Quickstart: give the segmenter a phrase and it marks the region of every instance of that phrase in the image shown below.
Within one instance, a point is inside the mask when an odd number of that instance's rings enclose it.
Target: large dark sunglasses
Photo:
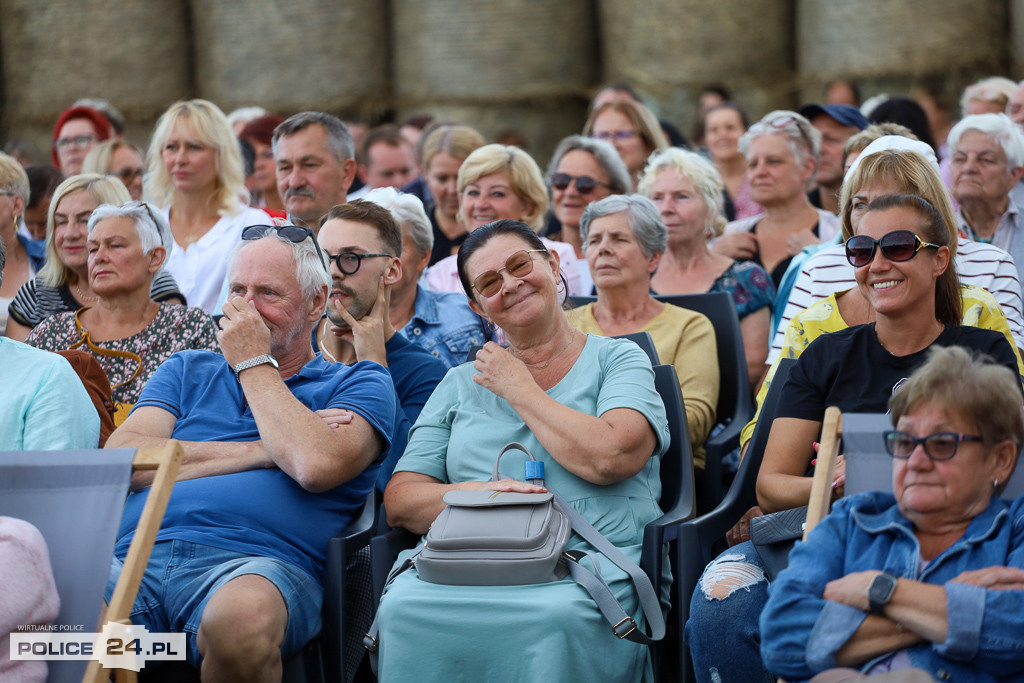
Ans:
[[[916,437],[906,432],[895,430],[890,430],[883,433],[886,450],[891,457],[901,459],[908,459],[918,445],[922,445],[927,456],[931,459],[937,461],[949,460],[955,456],[960,442],[983,442],[982,437],[973,435],[951,432],[936,432],[923,437]]]
[[[342,252],[336,255],[328,256],[337,266],[342,273],[348,275],[354,274],[359,270],[362,260],[367,258],[386,257],[391,257],[391,254],[385,253],[364,254],[353,252]]]
[[[517,278],[524,278],[532,272],[534,264],[532,253],[548,253],[543,249],[517,251],[507,258],[504,268],[484,272],[475,279],[473,286],[482,296],[490,297],[498,293],[502,286],[503,280],[501,272],[506,271],[511,276]]]
[[[300,243],[307,239],[311,239],[318,255],[318,260],[327,269],[326,260],[324,254],[320,248],[314,232],[310,228],[294,225],[254,225],[244,228],[241,234],[241,240],[257,240],[263,238],[271,232],[275,232],[281,237],[293,243]]]
[[[575,180],[577,192],[582,195],[589,195],[597,186],[607,186],[607,184],[588,176],[575,176],[565,173],[557,173],[552,176],[551,183],[553,188],[562,191],[566,190]]]
[[[888,260],[895,262],[903,262],[911,260],[921,248],[926,247],[939,249],[942,245],[925,242],[920,239],[915,233],[909,230],[897,230],[884,235],[881,239],[876,240],[866,235],[856,235],[848,239],[845,244],[846,256],[849,263],[855,267],[859,268],[867,265],[873,260],[877,246]]]

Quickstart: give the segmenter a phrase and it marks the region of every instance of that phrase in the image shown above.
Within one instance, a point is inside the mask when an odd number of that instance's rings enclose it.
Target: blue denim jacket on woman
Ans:
[[[1010,503],[997,500],[971,521],[963,536],[933,560],[918,576],[920,549],[910,521],[901,514],[891,493],[868,492],[837,501],[833,510],[791,554],[789,565],[771,586],[770,597],[760,619],[762,657],[768,670],[791,681],[808,678],[819,672],[836,666],[835,655],[859,627],[869,613],[821,597],[828,582],[857,571],[882,570],[899,577],[945,586],[948,627],[947,641],[940,643],[921,643],[906,650],[912,665],[926,670],[937,680],[972,681],[1021,680],[1024,675],[1024,591],[989,590],[976,586],[948,582],[963,572],[997,565],[1024,568],[1024,496]],[[888,654],[864,663],[860,670],[867,671]]]
[[[425,349],[450,367],[454,367],[466,361],[469,350],[474,346],[481,346],[490,339],[482,319],[471,310],[464,294],[432,291],[418,285],[413,317],[400,332],[409,341]]]

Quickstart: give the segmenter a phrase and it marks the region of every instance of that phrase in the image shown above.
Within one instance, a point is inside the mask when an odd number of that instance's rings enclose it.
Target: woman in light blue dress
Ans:
[[[506,348],[488,342],[474,362],[451,370],[424,407],[384,495],[389,524],[423,534],[444,506],[442,498],[447,490],[468,489],[537,492],[545,489],[521,482],[523,455],[512,451],[502,459],[503,480],[488,482],[495,457],[507,442],[520,441],[545,463],[546,482],[632,560],[639,563],[644,525],[660,516],[659,458],[668,444],[667,421],[647,357],[631,342],[585,335],[568,324],[559,302],[562,285],[557,254],[547,251],[531,229],[516,221],[502,220],[476,229],[461,247],[458,259],[459,274],[474,311],[506,331],[512,345]],[[509,586],[451,586],[424,582],[413,569],[398,575],[379,607],[381,681],[415,680],[650,680],[652,676],[648,647],[616,638],[588,593],[569,578],[550,583]],[[626,611],[645,627],[630,578],[609,560],[603,558],[601,572]],[[596,552],[575,535],[569,546]]]

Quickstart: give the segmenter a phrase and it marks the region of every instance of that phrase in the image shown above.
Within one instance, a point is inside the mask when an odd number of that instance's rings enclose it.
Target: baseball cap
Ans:
[[[802,106],[796,111],[809,120],[822,114],[829,116],[842,125],[855,127],[859,130],[863,130],[871,124],[858,109],[849,105],[834,104],[822,105],[811,103]]]

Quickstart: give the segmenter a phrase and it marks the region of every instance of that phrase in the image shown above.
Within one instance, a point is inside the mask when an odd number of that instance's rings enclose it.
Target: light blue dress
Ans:
[[[397,577],[380,604],[380,681],[508,681],[651,680],[649,648],[615,637],[588,593],[569,578],[557,582],[515,586],[450,586],[423,582],[413,568]],[[408,447],[395,470],[423,473],[446,483],[489,479],[496,454],[511,440],[525,444],[538,460],[545,461],[546,482],[631,559],[639,563],[644,525],[660,516],[659,459],[669,441],[666,413],[653,384],[653,373],[645,354],[629,341],[590,336],[572,370],[546,393],[558,402],[595,417],[615,408],[632,408],[644,415],[657,433],[658,447],[640,472],[628,480],[602,487],[575,476],[553,460],[506,401],[473,382],[474,366],[468,363],[449,371],[426,404],[410,434]],[[636,593],[627,575],[606,558],[601,560],[601,571],[624,608],[641,623]],[[525,455],[513,450],[502,458],[502,474],[522,480]],[[575,535],[569,547],[596,552]]]
[[[0,444],[0,450],[56,450],[97,448],[100,434],[99,417],[88,393],[78,375],[67,361],[57,354],[40,350],[5,337],[0,337]]]

